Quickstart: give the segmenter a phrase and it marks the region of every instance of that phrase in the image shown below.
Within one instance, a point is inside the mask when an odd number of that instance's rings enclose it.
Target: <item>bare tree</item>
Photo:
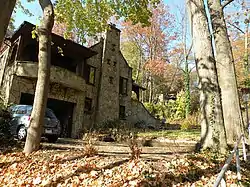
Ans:
[[[216,56],[216,65],[217,67],[219,84],[221,89],[222,103],[223,112],[227,138],[227,143],[233,143],[238,137],[242,131],[243,125],[243,121],[240,106],[239,96],[237,86],[234,61],[231,45],[227,31],[227,27],[225,21],[224,15],[223,8],[229,4],[232,0],[225,1],[222,5],[220,0],[208,0],[208,4],[213,30],[213,34],[215,42]]]
[[[38,70],[38,76],[35,95],[33,108],[31,116],[31,121],[29,129],[28,127],[28,132],[24,150],[25,153],[30,153],[38,149],[39,147],[41,137],[42,129],[44,122],[44,117],[46,108],[50,77],[51,55],[51,31],[53,27],[54,21],[54,13],[53,6],[50,0],[39,0],[40,5],[43,11],[43,18],[39,27],[38,26],[39,48],[39,53],[38,57],[39,61]]]
[[[205,9],[204,5],[203,0],[187,0],[187,6],[189,13],[192,37],[195,56],[196,66],[199,79],[200,99],[201,121],[201,146],[204,148],[211,148],[217,151],[224,152],[227,148],[225,130],[224,126],[222,109],[216,69],[214,56],[212,46]]]

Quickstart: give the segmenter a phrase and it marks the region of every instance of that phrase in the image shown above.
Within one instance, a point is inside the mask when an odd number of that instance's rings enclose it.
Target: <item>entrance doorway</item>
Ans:
[[[69,138],[71,137],[72,127],[73,112],[75,105],[75,103],[69,102],[64,101],[50,98],[48,98],[47,104],[47,108],[49,108],[53,110],[56,116],[60,122],[62,129],[61,133],[61,137]],[[23,93],[21,95],[20,104],[33,105],[34,97],[34,95],[33,94]]]

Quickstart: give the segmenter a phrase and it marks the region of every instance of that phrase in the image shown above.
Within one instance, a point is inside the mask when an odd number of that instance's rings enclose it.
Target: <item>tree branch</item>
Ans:
[[[245,32],[241,29],[235,25],[229,22],[227,22],[228,24],[232,26],[238,30],[242,33],[245,34]]]
[[[224,1],[224,3],[222,5],[222,9],[223,9],[232,2],[235,0],[226,0],[228,1]]]

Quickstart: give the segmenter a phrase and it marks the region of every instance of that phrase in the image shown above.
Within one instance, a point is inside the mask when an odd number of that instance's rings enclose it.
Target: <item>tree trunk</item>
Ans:
[[[38,72],[38,76],[34,101],[33,108],[31,116],[31,121],[29,129],[28,127],[28,132],[24,150],[25,153],[30,153],[39,149],[40,140],[43,126],[48,94],[50,77],[51,51],[51,31],[53,27],[54,21],[54,13],[53,6],[50,0],[39,0],[40,5],[43,11],[43,18],[40,25],[38,29],[39,43],[39,53],[38,60],[39,58]]]
[[[0,0],[0,22],[1,26],[0,33],[0,48],[2,44],[3,43],[6,32],[10,21],[11,16],[15,6],[16,2],[16,0]]]
[[[141,66],[143,59],[142,50],[140,49],[139,48],[140,52],[140,59],[137,65],[136,77],[135,82],[141,84],[139,81],[140,73],[141,72],[142,72]]]
[[[213,30],[214,37],[215,41],[216,57],[216,65],[217,67],[219,84],[221,89],[222,103],[224,117],[224,121],[226,130],[227,140],[228,143],[233,143],[241,133],[243,125],[243,121],[240,107],[239,96],[237,88],[237,84],[236,79],[234,62],[231,45],[229,39],[222,6],[220,0],[208,0],[208,4],[210,13]]]
[[[184,74],[185,90],[185,117],[186,119],[189,115],[191,111],[191,105],[190,90],[190,75],[188,65],[188,61],[189,60],[185,59],[185,67]]]
[[[194,49],[196,66],[199,79],[200,98],[201,120],[201,146],[204,148],[211,148],[216,151],[224,152],[227,146],[225,133],[221,103],[216,69],[211,40],[208,28],[208,19],[207,21],[204,5],[202,0],[187,0],[187,5],[189,12],[191,28],[191,31],[193,39],[193,45]]]
[[[187,10],[185,6],[185,10],[183,26],[183,42],[184,46],[183,49],[184,61],[185,59],[184,64],[184,82],[185,100],[185,118],[186,118],[190,115],[191,111],[191,106],[190,89],[190,74],[188,64],[188,59],[191,49],[192,46],[190,46],[190,49],[188,53],[187,52],[187,44],[186,40],[187,36],[187,19],[186,14],[187,16]]]

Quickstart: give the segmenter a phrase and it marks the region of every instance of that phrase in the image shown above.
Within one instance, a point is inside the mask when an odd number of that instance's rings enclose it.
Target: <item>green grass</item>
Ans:
[[[141,137],[156,137],[156,138],[160,137],[164,137],[170,139],[182,139],[195,140],[199,140],[200,136],[200,130],[194,129],[190,130],[170,130],[154,131],[142,132],[138,133],[138,136]]]

